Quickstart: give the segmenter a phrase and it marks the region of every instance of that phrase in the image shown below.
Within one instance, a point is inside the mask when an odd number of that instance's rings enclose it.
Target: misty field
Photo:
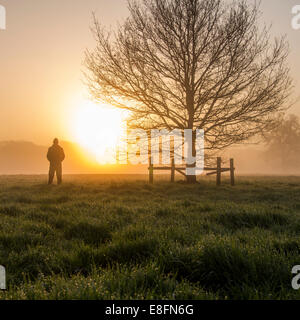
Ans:
[[[80,176],[67,176],[64,184],[60,186],[46,186],[46,176],[2,176],[0,180],[0,264],[6,266],[8,290],[0,293],[0,299],[294,299],[300,298],[300,293],[291,288],[292,267],[300,263],[300,177],[238,177],[237,186],[231,187],[226,179],[221,187],[216,187],[213,180],[204,179],[195,185],[188,185],[180,181],[171,184],[161,178],[153,185],[147,184],[146,177]]]

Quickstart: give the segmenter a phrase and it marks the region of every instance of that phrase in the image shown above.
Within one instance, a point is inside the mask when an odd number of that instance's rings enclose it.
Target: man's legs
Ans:
[[[49,178],[48,183],[49,185],[53,183],[53,180],[55,172],[55,168],[54,166],[50,164],[49,171]]]
[[[56,167],[57,183],[60,184],[62,183],[62,165],[60,164],[59,163]]]

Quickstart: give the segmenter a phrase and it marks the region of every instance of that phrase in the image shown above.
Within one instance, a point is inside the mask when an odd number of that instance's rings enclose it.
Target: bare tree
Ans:
[[[269,33],[266,27],[259,28],[259,4],[248,5],[244,0],[230,2],[223,0],[131,0],[129,4],[130,16],[123,25],[119,26],[118,31],[112,34],[105,32],[95,17],[93,30],[97,44],[94,52],[86,51],[86,61],[88,85],[91,93],[97,100],[131,111],[130,126],[135,128],[152,129],[205,129],[205,152],[223,149],[231,145],[243,142],[261,132],[269,129],[273,122],[273,114],[284,109],[291,90],[292,82],[289,76],[289,70],[285,63],[288,53],[288,46],[284,37],[270,41]],[[196,181],[196,176],[191,176],[187,178],[191,182]],[[190,147],[195,155],[195,140]]]
[[[280,170],[287,172],[290,170],[299,170],[300,140],[300,121],[299,117],[293,114],[287,115],[281,115],[278,118],[278,125],[273,129],[263,135],[264,141],[266,145],[266,150],[264,154],[267,161],[275,167],[276,167],[275,163],[279,164]]]

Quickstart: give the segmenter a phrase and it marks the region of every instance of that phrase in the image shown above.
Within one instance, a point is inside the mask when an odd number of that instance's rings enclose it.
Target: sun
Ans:
[[[72,129],[75,140],[78,143],[96,157],[97,161],[101,164],[114,163],[116,150],[122,131],[124,118],[124,114],[118,109],[102,104],[96,104],[88,100],[84,100],[78,104],[73,112]]]

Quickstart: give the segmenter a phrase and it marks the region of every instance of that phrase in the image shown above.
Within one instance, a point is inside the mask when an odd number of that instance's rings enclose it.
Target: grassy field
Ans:
[[[161,180],[152,185],[147,184],[145,177],[79,176],[67,176],[63,186],[46,186],[46,176],[2,176],[0,182],[0,264],[6,266],[8,290],[0,293],[0,299],[300,299],[300,293],[291,288],[292,267],[300,263],[300,177],[238,177],[237,186],[232,187],[226,182],[217,189],[213,180],[204,180],[196,185],[188,185],[179,181],[173,184]]]

